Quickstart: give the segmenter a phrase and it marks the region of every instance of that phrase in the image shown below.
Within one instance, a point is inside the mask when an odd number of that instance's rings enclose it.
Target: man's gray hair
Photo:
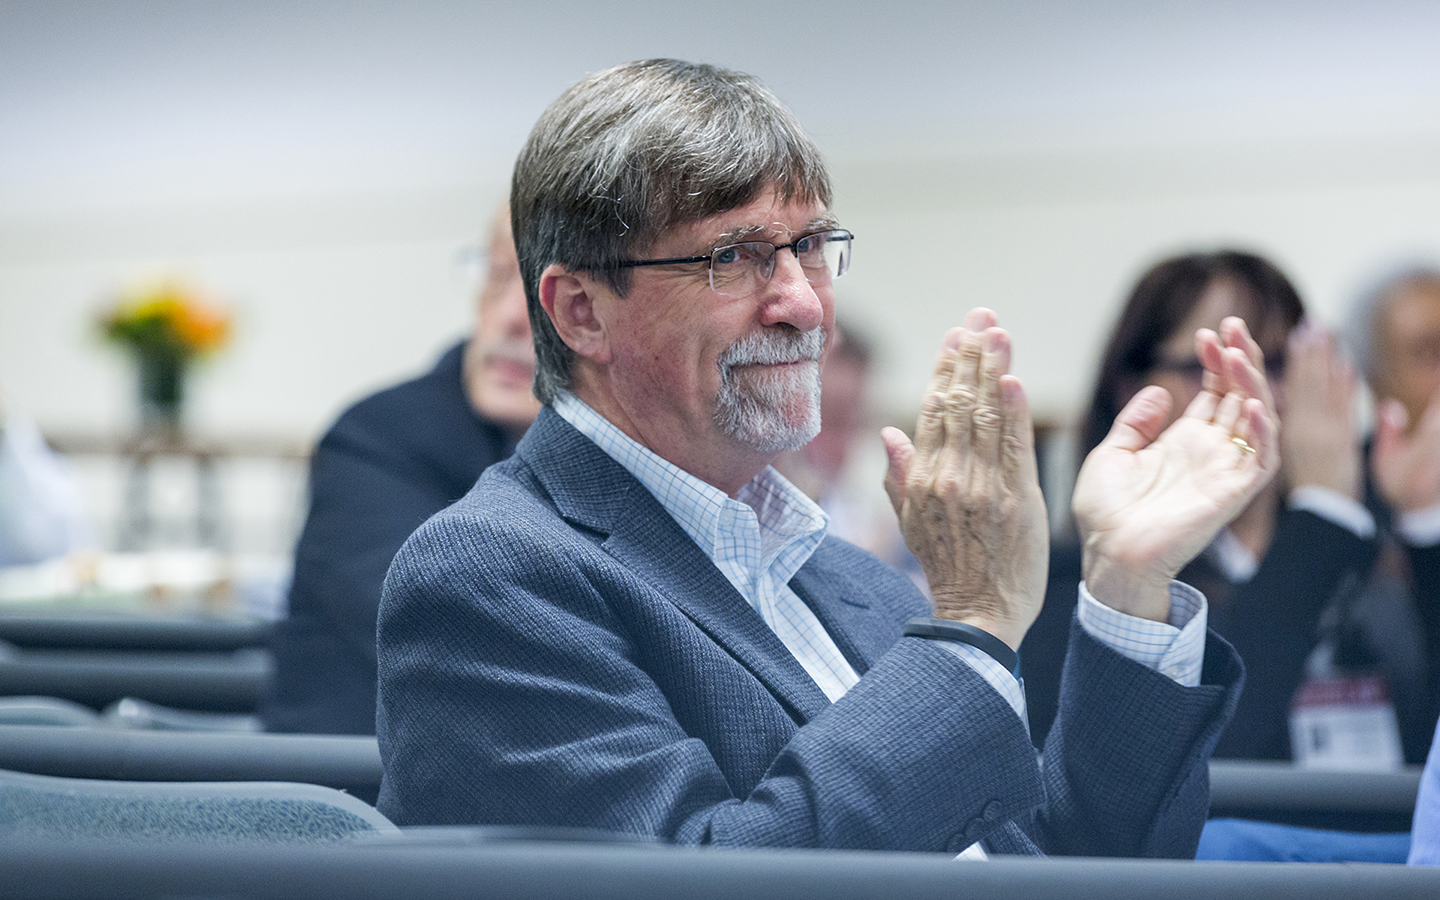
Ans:
[[[712,66],[665,59],[628,63],[591,75],[564,92],[540,117],[518,158],[512,182],[511,216],[536,349],[535,395],[545,404],[570,386],[574,353],[562,342],[537,298],[540,275],[550,263],[593,274],[622,297],[628,288],[632,271],[615,265],[644,253],[669,229],[742,207],[773,187],[781,202],[831,204],[831,186],[821,155],[789,110],[752,76]]]
[[[1376,385],[1383,361],[1380,357],[1380,330],[1390,306],[1404,291],[1417,286],[1432,286],[1440,288],[1440,267],[1430,264],[1409,263],[1393,267],[1359,295],[1351,310],[1346,331],[1353,359],[1358,369],[1372,387]]]

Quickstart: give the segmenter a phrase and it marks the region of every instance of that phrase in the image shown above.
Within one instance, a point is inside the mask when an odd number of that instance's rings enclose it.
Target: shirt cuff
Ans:
[[[1309,512],[1349,531],[1364,540],[1376,534],[1376,524],[1372,514],[1358,501],[1333,490],[1315,485],[1305,485],[1292,490],[1288,499],[1289,508]],[[1440,530],[1437,529],[1434,542],[1440,542]],[[1440,520],[1436,528],[1440,529]]]
[[[971,645],[943,639],[933,639],[945,649],[958,656],[979,673],[1007,702],[1016,713],[1028,731],[1028,717],[1023,682],[991,656],[978,648]]]
[[[1169,587],[1171,609],[1168,623],[1130,616],[1105,605],[1092,596],[1083,581],[1079,588],[1078,615],[1081,626],[1094,638],[1122,655],[1166,676],[1183,686],[1199,686],[1203,659],[1209,607],[1204,595],[1194,588],[1174,580]]]
[[[1440,505],[1413,511],[1400,513],[1396,520],[1395,531],[1404,542],[1413,547],[1430,547],[1440,543]]]

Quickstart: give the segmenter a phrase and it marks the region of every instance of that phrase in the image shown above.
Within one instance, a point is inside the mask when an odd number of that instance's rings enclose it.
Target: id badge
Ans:
[[[1304,768],[1346,771],[1394,771],[1404,766],[1397,717],[1384,676],[1371,674],[1342,676],[1306,682],[1296,693],[1292,701],[1289,724],[1294,763]]]

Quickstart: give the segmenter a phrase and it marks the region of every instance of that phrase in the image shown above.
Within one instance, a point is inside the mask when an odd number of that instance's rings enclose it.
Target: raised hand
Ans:
[[[1202,391],[1179,418],[1166,429],[1172,401],[1167,391],[1154,385],[1143,389],[1122,409],[1108,435],[1087,458],[1077,478],[1073,506],[1083,543],[1082,565],[1088,589],[1095,598],[1122,612],[1162,622],[1169,618],[1169,583],[1273,476],[1279,467],[1278,425],[1259,350],[1242,321],[1231,316],[1222,322],[1220,335],[1205,328],[1196,333],[1197,353],[1206,370]]]
[[[1390,399],[1380,404],[1371,463],[1377,487],[1388,504],[1404,513],[1440,505],[1440,391],[1433,397],[1413,430],[1407,433],[1408,416],[1404,406],[1398,400]]]
[[[961,621],[986,630],[1016,649],[1042,607],[1048,563],[1048,526],[1036,468],[1030,412],[1020,381],[1008,374],[1010,351],[1009,334],[996,327],[994,313],[983,308],[970,311],[963,326],[949,331],[922,404],[914,445],[898,428],[881,431],[890,465],[884,482],[908,545],[926,573],[939,617]]]
[[[1320,486],[1357,500],[1361,497],[1362,456],[1359,436],[1354,425],[1352,411],[1357,381],[1354,367],[1341,355],[1333,335],[1308,323],[1302,323],[1289,337],[1284,385],[1285,408],[1281,446],[1282,465],[1291,487]]]

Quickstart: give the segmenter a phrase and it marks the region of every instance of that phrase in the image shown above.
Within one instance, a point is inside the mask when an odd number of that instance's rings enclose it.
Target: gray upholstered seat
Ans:
[[[369,834],[398,832],[397,828],[373,808],[346,793],[316,785],[274,782],[214,782],[192,783],[107,781],[54,777],[0,770],[0,841],[21,837],[66,839],[87,838],[221,842],[258,840],[294,843],[334,842]]]
[[[99,717],[93,710],[80,704],[60,698],[36,696],[0,696],[0,724],[11,725],[88,726],[98,725]]]
[[[258,716],[239,714],[194,711],[169,707],[139,699],[127,697],[113,703],[100,714],[98,723],[108,727],[170,731],[205,732],[244,732],[255,733],[263,730]]]

